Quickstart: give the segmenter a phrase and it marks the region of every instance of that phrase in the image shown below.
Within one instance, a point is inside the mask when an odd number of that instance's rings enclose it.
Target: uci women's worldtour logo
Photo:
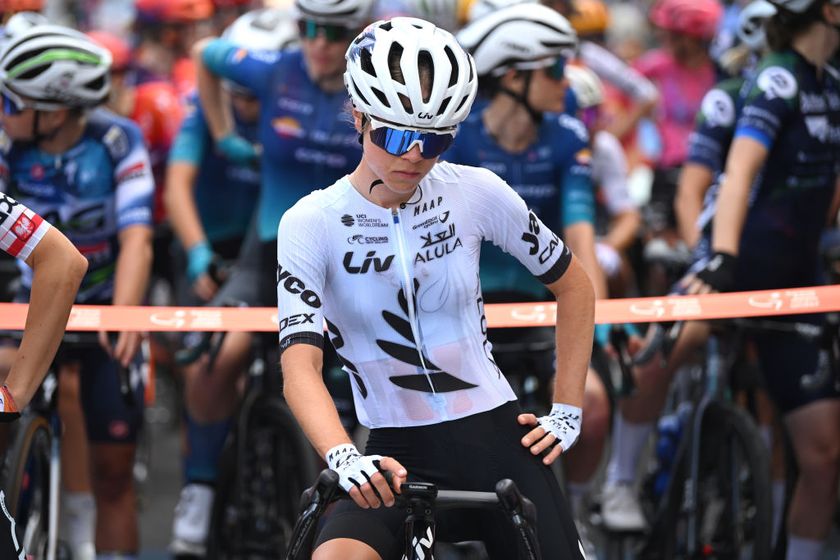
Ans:
[[[371,228],[381,228],[388,227],[388,224],[383,220],[379,218],[368,218],[366,214],[362,213],[353,215],[347,214],[341,215],[341,222],[344,226],[349,227],[357,226]]]

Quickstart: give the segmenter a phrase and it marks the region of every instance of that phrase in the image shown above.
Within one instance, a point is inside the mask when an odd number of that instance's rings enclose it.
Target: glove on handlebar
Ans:
[[[339,485],[347,492],[370,481],[374,474],[380,472],[379,465],[382,456],[378,455],[363,456],[353,444],[341,444],[330,449],[325,457],[329,467],[340,475]]]

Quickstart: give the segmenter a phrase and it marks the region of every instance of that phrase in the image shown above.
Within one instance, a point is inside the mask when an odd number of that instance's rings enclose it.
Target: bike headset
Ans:
[[[28,108],[35,110],[32,128],[32,142],[36,143],[53,138],[60,127],[48,133],[38,133],[38,125],[41,111],[53,111],[61,109],[90,109],[105,103],[110,93],[110,69],[113,58],[108,50],[98,45],[82,33],[66,27],[54,25],[37,25],[8,41],[0,52],[0,95],[4,114],[15,115]]]
[[[407,17],[396,17],[387,21],[382,20],[369,25],[350,45],[346,53],[346,68],[344,81],[355,109],[363,115],[363,125],[370,121],[372,142],[392,155],[402,155],[419,144],[424,158],[431,159],[440,155],[453,141],[458,126],[468,115],[477,91],[477,75],[473,59],[458,43],[451,33],[424,20]]]
[[[567,19],[554,10],[540,4],[520,3],[491,13],[471,23],[459,32],[458,39],[474,58],[482,89],[491,95],[502,93],[512,98],[526,109],[535,124],[541,124],[543,115],[532,107],[528,99],[534,70],[546,67],[555,79],[563,78],[565,62],[574,55],[578,43],[577,34]],[[499,80],[510,69],[525,71],[525,86],[521,94],[501,85]]]

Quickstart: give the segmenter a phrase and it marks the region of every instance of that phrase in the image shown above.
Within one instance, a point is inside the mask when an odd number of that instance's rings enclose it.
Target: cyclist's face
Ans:
[[[301,38],[301,47],[305,60],[310,79],[317,83],[321,82],[326,79],[340,77],[345,69],[345,53],[350,41],[330,41],[321,34],[314,38]]]
[[[565,109],[565,100],[568,83],[565,78],[558,79],[553,77],[544,69],[538,69],[533,71],[533,75],[528,94],[528,99],[531,106],[536,110],[540,112],[563,112]]]

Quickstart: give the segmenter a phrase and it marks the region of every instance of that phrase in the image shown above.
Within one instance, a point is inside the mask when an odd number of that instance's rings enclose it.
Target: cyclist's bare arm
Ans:
[[[588,275],[577,258],[573,257],[568,269],[560,279],[547,286],[555,297],[557,302],[556,329],[556,369],[553,402],[566,404],[582,408],[585,381],[591,355],[594,327],[595,294]],[[523,438],[523,445],[531,447],[531,452],[540,453],[553,442],[553,438],[544,438],[544,428],[536,427]],[[557,444],[542,460],[548,465],[557,459],[564,450]],[[519,418],[520,424],[535,425],[538,419],[532,414],[523,414]]]
[[[634,209],[629,209],[613,216],[609,231],[603,241],[615,249],[620,252],[629,248],[635,240],[641,224],[641,216],[638,210]]]
[[[182,246],[187,249],[200,242],[206,240],[206,234],[201,222],[195,203],[194,192],[195,184],[199,171],[197,165],[184,161],[175,161],[169,163],[167,167],[166,182],[164,201],[171,224]]]
[[[144,225],[135,225],[124,228],[119,234],[119,253],[116,265],[113,305],[141,305],[148,286],[152,260],[152,241],[153,231],[151,227]],[[135,332],[121,332],[118,337],[116,345],[111,349],[113,357],[124,366],[128,366],[139,348],[141,333]],[[103,332],[99,334],[104,337],[105,347],[109,347],[107,339]]]
[[[738,256],[740,239],[747,213],[750,188],[757,174],[766,161],[768,150],[761,142],[748,137],[737,137],[732,144],[727,160],[726,172],[720,188],[713,230],[713,250]]]
[[[213,38],[209,38],[198,41],[192,48],[192,56],[195,64],[197,80],[197,87],[205,118],[213,140],[218,141],[234,130],[233,117],[229,109],[229,104],[225,100],[220,78],[211,72],[205,65],[202,57],[204,50]]]
[[[699,239],[701,233],[697,229],[697,220],[702,210],[705,193],[713,182],[713,173],[708,167],[696,163],[686,162],[683,167],[680,175],[675,203],[675,209],[680,237],[690,247],[694,247]]]
[[[30,303],[23,337],[5,384],[19,408],[26,406],[39,386],[54,356],[65,330],[71,307],[88,265],[87,261],[64,235],[54,228],[50,228],[25,261],[33,270],[33,274]]]
[[[281,356],[281,368],[283,372],[284,396],[289,406],[308,439],[321,457],[326,456],[328,451],[340,445],[353,443],[341,423],[333,401],[323,381],[322,373],[323,353],[321,349],[309,344],[294,344],[286,349]],[[405,481],[404,469],[396,460],[385,457],[380,464],[381,468],[393,473],[392,486],[398,493],[401,483]],[[388,506],[393,504],[393,495],[384,480],[379,474],[372,481]],[[358,489],[352,489],[349,494],[360,507],[367,507],[367,503],[376,506],[372,501],[378,501],[375,497],[371,498],[365,493],[364,499]]]
[[[589,222],[579,222],[564,228],[564,241],[572,252],[577,258],[579,263],[588,275],[594,288],[596,299],[605,299],[608,294],[606,280],[597,259],[595,249],[595,236],[594,227]]]

